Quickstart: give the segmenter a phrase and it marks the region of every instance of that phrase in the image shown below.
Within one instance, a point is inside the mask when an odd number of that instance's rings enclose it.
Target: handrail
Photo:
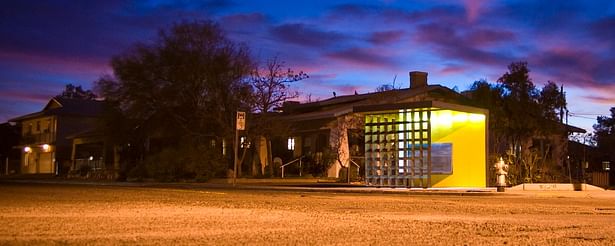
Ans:
[[[280,166],[281,170],[281,177],[284,178],[284,169],[285,167],[298,161],[299,163],[299,176],[302,176],[302,163],[301,161],[304,156],[302,156],[298,158]]]
[[[359,176],[360,172],[360,170],[361,166],[358,164],[351,158],[349,161],[351,161],[349,162],[357,166],[357,177],[360,178]],[[349,174],[350,169],[350,167],[348,172]]]

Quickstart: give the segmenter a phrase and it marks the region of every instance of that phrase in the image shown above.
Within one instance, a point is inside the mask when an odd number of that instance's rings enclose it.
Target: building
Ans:
[[[25,115],[9,120],[9,122],[15,123],[21,127],[21,133],[19,145],[14,147],[21,149],[20,173],[25,174],[62,174],[67,173],[72,164],[72,149],[73,145],[72,140],[67,137],[96,127],[103,109],[103,102],[94,100],[69,99],[65,98],[53,97],[45,106],[41,111]]]
[[[488,110],[475,106],[468,98],[444,86],[427,84],[427,72],[410,72],[410,84],[408,88],[379,92],[334,97],[323,101],[304,103],[287,103],[282,107],[280,120],[287,122],[291,125],[287,144],[292,157],[282,161],[286,163],[295,158],[305,157],[315,163],[333,163],[326,171],[326,177],[338,177],[343,176],[340,171],[355,173],[364,178],[368,185],[402,187],[486,187],[487,181]]]

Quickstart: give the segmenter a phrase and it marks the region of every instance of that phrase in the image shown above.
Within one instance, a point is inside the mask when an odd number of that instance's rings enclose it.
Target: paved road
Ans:
[[[305,244],[309,245],[334,244],[350,245],[397,244],[473,245],[480,244],[564,244],[615,245],[615,197],[609,192],[568,192],[508,193],[504,195],[476,196],[462,196],[444,193],[434,196],[426,196],[409,193],[341,193],[320,191],[248,189],[238,190],[220,188],[128,187],[115,186],[10,183],[0,183],[0,244],[149,244],[212,244],[217,245],[240,244],[261,244],[272,245]]]

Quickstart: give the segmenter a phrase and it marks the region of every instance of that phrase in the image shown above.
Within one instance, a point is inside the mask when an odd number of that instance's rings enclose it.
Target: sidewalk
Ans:
[[[161,182],[126,182],[91,180],[68,179],[52,176],[29,177],[1,176],[0,183],[43,184],[104,186],[125,187],[160,188],[195,190],[213,189],[236,190],[248,190],[292,192],[317,192],[340,193],[420,195],[468,196],[516,196],[544,198],[548,197],[555,198],[574,197],[579,198],[600,198],[615,199],[615,190],[593,191],[534,191],[506,189],[506,192],[497,193],[494,187],[482,188],[406,188],[372,187],[359,183],[335,183],[328,180],[301,178],[273,179],[248,179],[244,178],[238,179],[236,185],[232,186],[232,179],[213,179],[206,183],[182,182],[165,183]]]
[[[473,196],[500,195],[504,193],[496,193],[494,188],[432,188],[428,189],[418,188],[409,188],[370,187],[360,183],[335,183],[330,180],[299,178],[275,179],[238,179],[235,186],[232,185],[232,179],[213,179],[206,183],[180,182],[167,183],[157,182],[125,182],[109,181],[68,179],[56,177],[38,177],[34,178],[22,177],[13,177],[9,178],[5,177],[0,177],[0,183],[43,184],[74,185],[110,186],[123,187],[142,187],[180,189],[224,189],[278,191],[307,192],[353,193],[396,194],[421,195],[442,195]]]

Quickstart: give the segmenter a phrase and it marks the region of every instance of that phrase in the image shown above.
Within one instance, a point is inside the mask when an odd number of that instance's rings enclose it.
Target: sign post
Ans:
[[[241,130],[245,130],[246,113],[238,111],[236,115],[236,128],[235,132],[234,151],[234,159],[233,180],[233,187],[235,187],[236,183],[238,164],[238,151],[239,131]]]

